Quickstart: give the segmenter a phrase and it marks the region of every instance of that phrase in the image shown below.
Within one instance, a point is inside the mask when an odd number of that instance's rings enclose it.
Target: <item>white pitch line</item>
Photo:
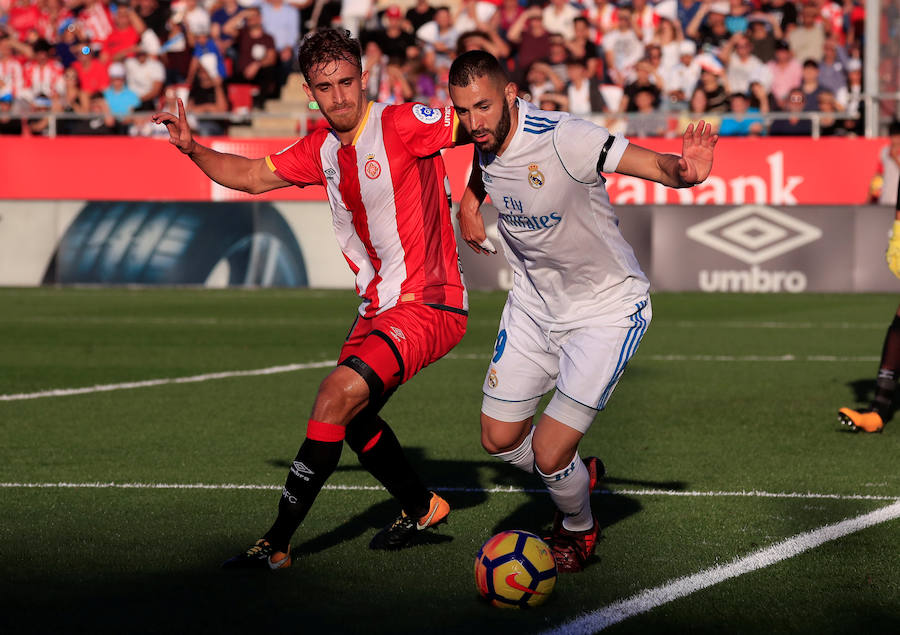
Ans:
[[[769,492],[758,490],[716,491],[690,491],[663,489],[636,488],[632,489],[600,490],[593,493],[601,495],[636,496],[711,497],[733,497],[790,499],[898,501],[900,496],[801,492]],[[113,489],[208,490],[281,490],[281,485],[225,483],[221,484],[199,483],[151,483],[129,482],[0,482],[0,489]],[[546,488],[522,488],[510,486],[495,486],[490,488],[441,486],[431,486],[432,490],[444,492],[481,493],[508,493],[547,494]],[[382,486],[358,485],[326,484],[323,489],[337,491],[383,491]]]
[[[757,355],[736,356],[732,355],[689,355],[673,354],[671,355],[641,355],[636,359],[648,361],[674,361],[681,362],[690,361],[713,362],[829,362],[838,363],[861,362],[877,362],[881,358],[874,356],[839,356],[817,355],[797,355],[789,354],[765,356]]]
[[[78,324],[101,325],[198,326],[293,326],[310,323],[309,318],[288,317],[284,318],[262,317],[242,318],[214,316],[180,317],[132,316],[69,316],[51,315],[39,316],[29,315],[24,317],[12,316],[0,316],[0,324]],[[667,321],[661,318],[654,322],[654,329],[667,328],[690,329],[713,329],[822,330],[885,330],[884,322],[806,322],[734,320],[730,321],[711,321],[689,320]],[[313,321],[314,324],[334,324],[334,319],[324,317]],[[478,320],[485,323],[497,323],[495,318]]]
[[[52,397],[63,397],[104,392],[151,387],[172,384],[180,384],[200,382],[238,377],[261,376],[312,369],[331,367],[336,364],[335,359],[317,362],[298,363],[258,369],[227,371],[183,377],[156,379],[72,388],[52,389],[30,393],[0,394],[0,402],[27,400]],[[802,356],[787,354],[774,356],[688,355],[642,355],[638,358],[643,361],[692,362],[831,362],[838,363],[859,362],[874,363],[881,358],[873,356],[844,357],[840,356]],[[486,360],[491,357],[485,354],[463,353],[451,353],[445,356],[447,359],[468,360]]]
[[[336,364],[336,360],[329,360],[318,362],[293,364],[250,370],[218,372],[185,377],[156,379],[76,388],[46,390],[38,392],[0,395],[0,401],[12,401],[34,399],[49,397],[60,397],[129,389],[150,387],[171,384],[181,384],[199,382],[237,377],[260,376],[311,369],[330,367]]]
[[[608,627],[729,579],[767,567],[795,556],[829,542],[878,524],[897,519],[900,515],[900,500],[883,508],[794,536],[726,564],[709,568],[692,575],[676,579],[654,588],[646,590],[570,621],[555,628],[544,631],[543,635],[575,635],[596,633]]]
[[[750,328],[769,329],[814,329],[818,330],[831,329],[847,330],[866,329],[877,329],[881,330],[885,328],[884,323],[840,322],[826,322],[822,323],[810,322],[748,321],[729,321],[715,322],[693,321],[679,321],[671,322],[662,321],[653,324],[655,328],[675,327],[680,328],[725,328],[746,329]]]

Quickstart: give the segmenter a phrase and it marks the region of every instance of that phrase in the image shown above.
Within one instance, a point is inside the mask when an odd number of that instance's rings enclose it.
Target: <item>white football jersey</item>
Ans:
[[[596,320],[616,319],[634,313],[636,305],[648,295],[649,284],[636,259],[632,249],[621,234],[600,172],[614,172],[629,142],[623,137],[610,135],[608,130],[565,113],[542,111],[518,99],[518,124],[509,145],[502,155],[478,154],[485,189],[499,213],[498,226],[506,256],[514,273],[510,299],[548,329],[574,326]]]

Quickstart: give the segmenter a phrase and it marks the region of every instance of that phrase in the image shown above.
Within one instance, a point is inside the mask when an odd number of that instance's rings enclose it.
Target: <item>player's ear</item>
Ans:
[[[517,85],[512,82],[508,82],[504,89],[504,96],[506,100],[508,106],[511,107],[514,105],[518,92]]]
[[[367,84],[369,76],[369,72],[370,71],[366,70],[362,72],[361,77],[361,88],[363,92],[365,92],[367,87]]]
[[[304,82],[302,86],[306,95],[307,95],[309,101],[311,102],[316,101],[314,97],[311,89],[308,84]]]

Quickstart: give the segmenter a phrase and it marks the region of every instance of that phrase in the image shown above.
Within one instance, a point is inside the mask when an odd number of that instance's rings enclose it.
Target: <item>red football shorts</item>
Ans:
[[[359,358],[382,380],[385,391],[395,388],[408,380],[424,367],[444,356],[463,338],[468,316],[453,311],[440,309],[417,303],[401,304],[371,318],[358,317],[351,330],[341,350],[339,364],[352,356]]]

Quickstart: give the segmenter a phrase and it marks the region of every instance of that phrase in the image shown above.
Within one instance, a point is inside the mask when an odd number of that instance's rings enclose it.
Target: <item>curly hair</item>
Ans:
[[[343,60],[362,70],[360,42],[352,37],[349,31],[342,29],[324,28],[309,33],[301,39],[298,54],[299,69],[304,76],[309,81],[310,72],[329,63]]]

